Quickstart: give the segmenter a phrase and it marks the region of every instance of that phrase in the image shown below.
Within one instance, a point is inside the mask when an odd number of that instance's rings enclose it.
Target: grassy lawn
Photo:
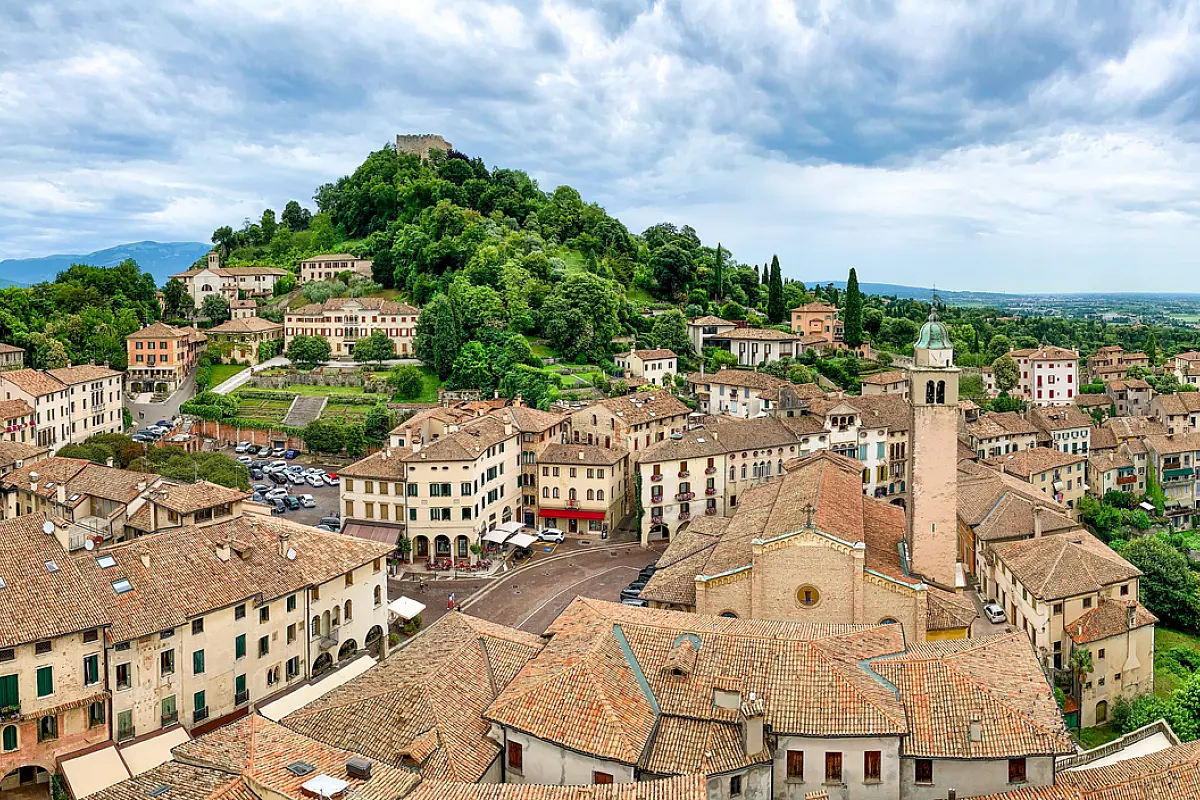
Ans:
[[[1200,653],[1200,638],[1187,634],[1156,627],[1155,632],[1155,646],[1156,660],[1154,672],[1154,686],[1155,694],[1160,697],[1168,698],[1178,685],[1183,682],[1184,678],[1167,668],[1161,658],[1161,654],[1175,647],[1187,647]]]
[[[1119,737],[1120,733],[1111,725],[1104,725],[1091,728],[1082,728],[1079,733],[1080,742],[1085,749],[1091,749],[1107,743]]]
[[[212,381],[211,386],[215,387],[226,380],[248,368],[246,365],[223,364],[212,365]]]
[[[526,335],[525,338],[529,342],[533,355],[539,358],[551,358],[555,357],[554,351],[546,344],[538,340],[534,337]]]

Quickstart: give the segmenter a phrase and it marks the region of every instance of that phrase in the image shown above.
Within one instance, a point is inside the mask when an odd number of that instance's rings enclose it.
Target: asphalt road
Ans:
[[[160,403],[138,403],[126,402],[126,407],[131,411],[135,428],[143,428],[161,419],[171,420],[177,417],[179,413],[179,407],[194,396],[196,388],[193,373],[189,374],[180,387],[164,401]]]

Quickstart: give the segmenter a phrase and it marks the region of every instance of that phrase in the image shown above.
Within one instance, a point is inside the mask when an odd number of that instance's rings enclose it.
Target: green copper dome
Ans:
[[[931,308],[927,322],[922,325],[915,347],[919,349],[936,350],[946,350],[953,349],[950,333],[945,325],[940,321],[935,304]]]

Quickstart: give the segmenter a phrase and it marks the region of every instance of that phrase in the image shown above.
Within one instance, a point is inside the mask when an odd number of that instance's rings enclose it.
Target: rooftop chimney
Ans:
[[[106,467],[110,468],[114,468],[114,461],[113,457],[107,457],[105,463]]]
[[[1042,521],[1041,517],[1043,512],[1043,507],[1035,503],[1033,507],[1033,530],[1034,538],[1040,538],[1042,535]]]
[[[1136,625],[1136,604],[1131,603],[1126,609],[1126,616],[1127,626],[1131,631]]]
[[[144,568],[149,569],[151,561],[149,554],[144,553],[140,555],[140,560]]]
[[[286,557],[289,547],[290,534],[284,530],[278,535],[279,552],[280,556]]]
[[[973,719],[969,723],[969,738],[972,743],[982,743],[982,730],[981,721]]]
[[[38,488],[38,481],[39,477],[38,472],[34,471],[29,474],[30,484],[30,488],[31,492],[36,493]]]
[[[215,549],[216,557],[223,562],[228,562],[231,557],[231,549],[228,542],[219,543]]]
[[[67,498],[66,487],[65,483],[61,482],[56,487],[56,499],[59,504],[65,504]]]

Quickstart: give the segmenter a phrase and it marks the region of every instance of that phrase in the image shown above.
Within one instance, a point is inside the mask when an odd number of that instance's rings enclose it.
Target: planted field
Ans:
[[[291,404],[291,400],[279,399],[269,399],[247,398],[239,396],[238,416],[247,419],[276,424],[281,423],[287,411]]]

